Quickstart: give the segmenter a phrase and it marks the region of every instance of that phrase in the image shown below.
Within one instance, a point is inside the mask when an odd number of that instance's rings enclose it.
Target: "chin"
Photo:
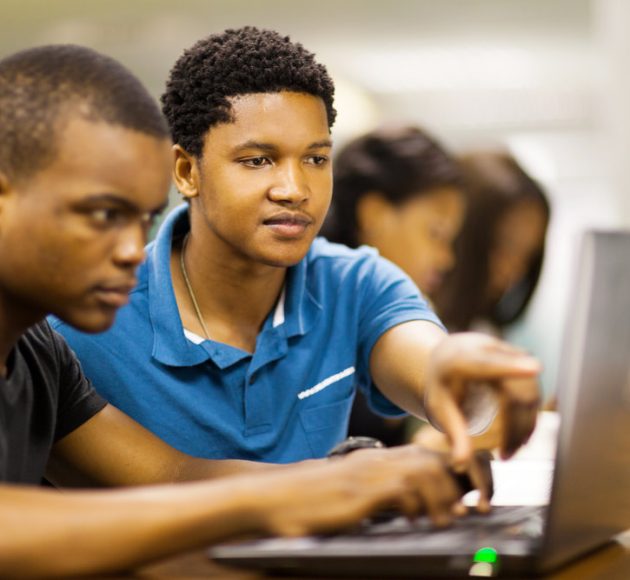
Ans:
[[[280,268],[288,268],[294,266],[300,262],[306,254],[303,254],[297,257],[266,257],[261,260],[267,265]]]
[[[115,312],[113,313],[102,313],[79,316],[58,316],[65,322],[84,333],[94,334],[106,331],[112,326],[115,321]]]
[[[261,262],[266,266],[281,269],[288,269],[297,264],[297,262],[288,262],[276,260],[265,260]]]
[[[310,243],[306,248],[285,248],[284,251],[268,252],[261,256],[260,257],[260,261],[267,265],[277,267],[283,267],[285,268],[294,266],[300,262],[306,255],[310,247]]]

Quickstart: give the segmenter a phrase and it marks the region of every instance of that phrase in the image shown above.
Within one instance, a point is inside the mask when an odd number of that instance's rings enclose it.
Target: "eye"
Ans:
[[[140,218],[143,225],[147,228],[152,228],[157,218],[161,212],[156,212],[146,212],[142,213]]]
[[[115,208],[98,208],[90,211],[89,215],[91,220],[98,225],[104,226],[113,225],[119,222],[123,219],[123,212]]]
[[[257,168],[263,167],[272,163],[267,157],[252,157],[244,159],[238,161],[243,165],[248,167]]]
[[[312,155],[307,158],[307,162],[315,166],[322,166],[326,165],[329,161],[329,157],[324,155]]]

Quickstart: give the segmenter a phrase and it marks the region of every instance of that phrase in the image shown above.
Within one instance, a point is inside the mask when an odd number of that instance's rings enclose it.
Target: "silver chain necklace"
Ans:
[[[206,339],[210,341],[210,336],[203,318],[191,284],[189,279],[185,265],[185,251],[189,236],[187,234],[184,239],[180,255],[180,267],[187,289],[189,296],[194,307],[197,319],[203,330]]]

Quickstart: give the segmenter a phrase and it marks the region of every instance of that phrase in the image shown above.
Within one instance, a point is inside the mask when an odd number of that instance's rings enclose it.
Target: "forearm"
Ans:
[[[60,492],[0,485],[0,538],[0,568],[3,577],[60,576],[80,575],[111,572],[133,568],[144,563],[179,552],[197,548],[219,540],[257,531],[257,525],[247,507],[252,491],[236,481],[229,485],[218,482],[98,492]]]
[[[105,409],[72,433],[55,444],[48,464],[46,475],[49,480],[60,487],[115,487],[214,479],[239,474],[282,470],[284,466],[267,463],[237,460],[220,460],[196,458],[183,453],[168,445],[134,421],[109,404]]]
[[[411,414],[427,420],[440,429],[444,427],[431,410],[426,408],[427,400],[425,396],[429,369],[432,364],[435,370],[435,360],[429,362],[437,346],[446,339],[447,334],[435,325],[427,322],[411,322],[395,327],[383,335],[374,348],[371,360],[372,373],[376,384],[390,400]],[[449,391],[466,421],[468,431],[473,435],[486,429],[496,413],[498,403],[491,386],[484,380],[467,380],[468,368],[461,368],[450,379]],[[484,354],[483,349],[479,347],[476,359],[482,362]],[[457,369],[458,361],[453,353],[451,366]],[[451,335],[449,339],[453,339],[456,335]]]
[[[450,521],[453,505],[461,493],[440,457],[410,446],[387,450],[364,450],[336,460],[283,467],[257,475],[167,486],[162,485],[113,491],[64,492],[0,485],[0,530],[11,532],[0,534],[0,572],[3,577],[68,576],[111,573],[136,567],[150,561],[224,540],[249,535],[302,535],[329,531],[346,527],[385,507],[397,506],[410,517],[427,511],[437,523]]]
[[[421,321],[414,321],[399,325],[384,333],[373,348],[370,360],[370,369],[373,380],[384,395],[395,404],[410,413],[421,418],[426,418],[424,406],[424,392],[427,381],[427,371],[429,358],[433,349],[445,338],[446,334],[442,329],[433,323]]]
[[[275,472],[285,470],[289,465],[250,461],[244,460],[210,460],[192,457],[182,454],[181,458],[171,480],[175,482],[195,481],[220,478],[228,476],[251,474],[274,471]],[[315,463],[324,460],[307,460],[298,462],[302,464]]]

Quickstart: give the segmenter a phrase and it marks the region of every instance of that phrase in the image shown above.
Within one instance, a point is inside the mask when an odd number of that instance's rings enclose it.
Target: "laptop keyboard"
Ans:
[[[371,520],[367,520],[350,535],[378,539],[389,537],[414,536],[451,536],[455,539],[464,536],[500,536],[512,539],[522,538],[535,539],[543,536],[545,508],[541,506],[499,506],[492,509],[491,513],[482,515],[473,513],[455,520],[452,526],[445,528],[437,528],[433,526],[428,518],[424,517],[412,520],[394,513],[384,513]]]

